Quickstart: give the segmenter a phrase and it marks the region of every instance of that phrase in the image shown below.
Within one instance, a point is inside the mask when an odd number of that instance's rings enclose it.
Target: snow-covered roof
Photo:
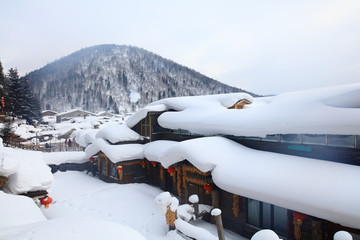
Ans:
[[[143,137],[139,135],[139,134],[132,130],[125,124],[114,124],[99,130],[96,135],[96,138],[101,138],[109,141],[114,144],[119,142],[143,140]]]
[[[190,97],[183,97],[163,99],[150,104],[140,111],[127,121],[128,126],[131,127],[144,118],[149,111],[163,111],[171,109],[176,111],[162,113],[158,119],[160,126],[172,129],[184,129],[194,133],[205,135],[212,135],[219,134],[223,135],[252,136],[264,137],[269,134],[329,134],[360,135],[360,125],[358,120],[360,116],[360,83],[303,91],[286,93],[271,97],[263,97],[253,98],[245,93],[226,94]],[[241,99],[250,100],[251,104],[246,105],[244,109],[227,109]]]
[[[15,172],[8,173],[9,179],[6,185],[4,185],[4,191],[15,194],[19,194],[28,192],[33,191],[44,190],[48,190],[51,186],[53,179],[50,168],[44,163],[43,156],[43,152],[33,151],[29,151],[4,147],[0,149],[0,155],[3,162],[13,161],[14,159],[19,163],[18,167]]]
[[[108,143],[108,142],[101,138],[97,138],[93,143],[94,144],[89,145],[85,150],[87,157],[90,157],[96,154],[101,151],[102,152],[114,163],[130,160],[139,159],[143,159],[144,157],[143,145],[141,144],[132,144],[116,145],[112,145]]]
[[[150,146],[159,149],[163,149],[157,156],[154,150],[149,157],[146,150],[149,145],[145,147],[145,157],[155,161],[159,161],[166,168],[178,162],[187,160],[200,170],[204,172],[211,171],[214,183],[220,188],[229,192],[297,211],[328,220],[347,226],[357,228],[360,224],[360,205],[360,191],[358,187],[360,180],[360,167],[351,165],[267,152],[254,150],[243,146],[223,137],[207,137],[170,144],[168,140],[152,142]]]
[[[79,164],[84,163],[88,161],[88,158],[85,152],[79,151],[70,151],[66,152],[55,152],[43,153],[44,157],[44,162],[48,165],[53,164],[58,165],[66,163],[75,163]]]
[[[73,109],[65,112],[59,113],[55,116],[62,116],[73,113],[77,112],[81,112],[87,114],[91,116],[93,116],[97,115],[91,112],[80,109]]]

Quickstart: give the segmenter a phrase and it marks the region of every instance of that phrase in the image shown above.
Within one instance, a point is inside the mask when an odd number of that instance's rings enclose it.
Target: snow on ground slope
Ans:
[[[182,239],[172,232],[168,233],[168,227],[165,221],[165,217],[159,213],[154,203],[155,197],[162,192],[160,189],[144,184],[127,184],[123,185],[106,183],[84,173],[76,172],[57,172],[54,176],[54,181],[50,194],[56,203],[50,205],[50,209],[44,209],[43,212],[47,218],[53,220],[61,218],[82,219],[88,219],[88,218],[113,222],[127,226],[141,233],[147,240],[176,239]],[[200,225],[216,235],[216,226],[204,222]],[[240,236],[226,230],[226,239],[243,239]]]

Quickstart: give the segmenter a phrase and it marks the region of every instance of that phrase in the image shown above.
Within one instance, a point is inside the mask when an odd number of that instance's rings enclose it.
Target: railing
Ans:
[[[26,150],[29,150],[47,152],[57,152],[76,151],[84,151],[84,147],[82,147],[79,145],[75,143],[73,143],[71,147],[67,146],[63,143],[57,143],[51,144],[51,147],[46,147],[45,145],[41,144],[31,144],[33,143],[28,144],[21,142],[11,142],[5,145],[8,147],[12,147],[19,148]]]

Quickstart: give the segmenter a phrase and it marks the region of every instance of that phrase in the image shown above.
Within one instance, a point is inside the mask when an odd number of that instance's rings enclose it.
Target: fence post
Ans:
[[[224,233],[224,231],[222,221],[221,214],[221,210],[217,208],[215,208],[211,211],[211,215],[215,218],[215,222],[217,227],[218,236],[219,240],[225,240]]]
[[[194,213],[197,219],[198,216],[199,218],[199,199],[198,195],[194,194],[190,196],[188,200],[193,204],[194,212]]]

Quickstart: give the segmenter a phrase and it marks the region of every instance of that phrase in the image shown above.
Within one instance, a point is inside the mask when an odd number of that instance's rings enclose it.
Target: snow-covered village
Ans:
[[[359,42],[360,2],[354,0],[302,1],[188,1],[146,1],[140,0],[70,1],[13,0],[0,2],[0,26],[5,34],[0,41],[0,240],[242,240],[360,240],[360,47]]]
[[[13,136],[22,141],[16,146],[1,146],[1,163],[0,174],[2,181],[0,239],[41,239],[50,238],[62,239],[95,238],[99,237],[129,239],[219,239],[241,239],[259,239],[254,234],[262,229],[272,229],[274,235],[265,239],[330,239],[338,231],[351,235],[356,239],[359,235],[360,217],[359,212],[360,192],[357,185],[360,181],[360,169],[358,161],[360,142],[359,106],[360,84],[340,86],[280,94],[274,97],[253,97],[245,93],[224,94],[203,96],[168,98],[153,102],[133,114],[92,116],[86,111],[76,110],[54,115],[44,111],[43,123],[35,128],[20,120],[12,123]],[[214,217],[218,213],[222,218],[223,230],[219,232]],[[60,116],[65,118],[61,121],[56,121]]]

